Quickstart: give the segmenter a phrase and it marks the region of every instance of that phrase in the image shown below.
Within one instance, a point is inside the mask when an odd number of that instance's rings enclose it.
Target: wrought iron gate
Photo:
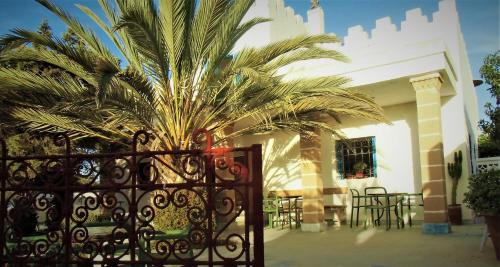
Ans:
[[[16,266],[23,265],[45,266],[50,265],[81,266],[97,264],[105,266],[183,265],[188,266],[208,265],[241,266],[263,266],[263,239],[261,145],[241,148],[212,148],[211,135],[205,131],[199,131],[194,134],[197,147],[189,150],[167,151],[155,151],[141,150],[150,142],[148,133],[141,131],[135,134],[132,143],[132,151],[108,154],[79,154],[72,151],[70,140],[67,135],[58,135],[55,140],[63,147],[65,152],[59,155],[13,157],[8,155],[5,142],[1,140],[0,201],[0,265]]]

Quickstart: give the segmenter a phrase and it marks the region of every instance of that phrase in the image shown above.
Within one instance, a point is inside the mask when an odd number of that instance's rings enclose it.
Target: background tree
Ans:
[[[478,140],[479,156],[479,158],[500,156],[500,147],[498,144],[491,140],[489,136],[483,133],[482,132],[479,136]]]
[[[481,76],[490,87],[488,89],[492,97],[496,100],[496,104],[486,103],[485,108],[485,112],[489,119],[490,120],[482,119],[480,120],[479,125],[484,134],[483,138],[480,138],[479,147],[479,153],[481,157],[486,156],[500,156],[500,50],[487,56],[484,60],[483,66],[480,69]]]
[[[52,38],[52,29],[49,24],[47,19],[44,19],[39,25],[37,31],[38,34],[47,38]],[[44,47],[37,45],[39,44],[34,43],[33,46],[34,48],[39,49]]]
[[[79,37],[71,28],[68,28],[68,30],[62,34],[62,40],[68,44],[73,47],[84,48],[84,44]]]

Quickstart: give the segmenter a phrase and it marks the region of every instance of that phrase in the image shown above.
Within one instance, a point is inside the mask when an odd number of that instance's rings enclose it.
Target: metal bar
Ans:
[[[65,134],[59,135],[64,138],[65,143],[64,172],[64,183],[65,187],[64,192],[64,212],[65,228],[63,236],[64,236],[64,245],[63,245],[66,250],[64,261],[68,267],[71,257],[71,245],[70,222],[70,218],[72,213],[73,199],[72,193],[69,187],[71,179],[71,167],[70,162],[71,150],[70,141],[69,137]]]
[[[198,183],[192,184],[188,183],[156,184],[137,184],[136,186],[130,185],[92,185],[91,187],[81,186],[68,186],[68,189],[74,192],[88,192],[89,189],[94,190],[105,190],[128,189],[132,189],[134,188],[144,190],[148,189],[151,190],[156,190],[168,188],[172,188],[189,189],[195,186],[199,187],[218,186],[232,187],[237,186],[249,186],[253,185],[249,182],[226,182],[222,183]],[[38,186],[17,186],[13,187],[6,187],[5,191],[15,190],[20,192],[25,191],[30,191],[51,192],[57,190],[63,190],[67,187],[63,186],[40,187]]]
[[[0,185],[1,187],[0,190],[0,245],[0,262],[4,262],[1,259],[6,259],[4,252],[4,247],[6,243],[6,238],[4,234],[5,232],[5,225],[4,225],[7,215],[7,207],[5,201],[5,186],[7,177],[8,177],[6,165],[7,163],[6,156],[7,158],[7,147],[5,141],[2,139],[0,139],[0,146],[2,150],[1,153],[1,162]]]
[[[215,165],[214,160],[215,158],[211,155],[205,155],[206,162],[205,166],[206,166],[207,187],[207,203],[208,203],[207,207],[208,223],[206,235],[208,247],[208,258],[209,266],[213,266],[213,227],[212,214],[214,210],[214,199],[213,195],[215,190]]]
[[[252,180],[249,175],[246,177],[247,181],[250,181],[250,186],[245,186],[244,191],[244,202],[243,206],[245,210],[245,223],[244,227],[245,231],[245,241],[243,245],[245,246],[245,256],[246,266],[250,266],[251,259],[250,246],[250,234],[249,236],[251,220],[250,219],[251,214],[250,213],[250,192],[249,187],[253,186]],[[247,151],[245,154],[246,161],[248,166],[249,159],[249,154]]]
[[[255,203],[253,217],[254,215],[254,222],[253,226],[254,234],[254,266],[264,266],[264,256],[263,223],[263,188],[262,165],[262,145],[258,144],[259,145],[252,145],[252,165],[253,177],[252,181],[254,186],[252,187],[254,196],[253,203]]]
[[[139,234],[136,228],[137,207],[136,194],[138,162],[137,161],[137,143],[139,140],[139,135],[143,134],[147,143],[148,138],[148,134],[140,131],[135,133],[133,138],[132,153],[132,164],[130,172],[132,180],[131,196],[129,208],[129,215],[131,222],[131,230],[129,234],[129,245],[131,258],[132,262],[132,266],[136,266],[134,263],[136,259],[135,253],[136,247],[140,252],[141,248],[138,245],[137,239]]]
[[[70,155],[70,159],[94,159],[114,157],[117,158],[121,158],[133,156],[134,153],[137,156],[154,156],[161,155],[159,156],[168,155],[197,155],[201,156],[207,152],[203,150],[196,149],[194,150],[170,150],[148,151],[128,152],[106,153],[99,153],[89,154],[75,153]],[[63,154],[58,154],[54,155],[41,155],[19,156],[6,156],[6,160],[33,160],[56,159],[64,158],[67,156]],[[224,150],[213,152],[218,154],[224,152],[224,153],[244,151],[248,151],[251,149],[248,147],[243,147],[241,148],[224,148]]]

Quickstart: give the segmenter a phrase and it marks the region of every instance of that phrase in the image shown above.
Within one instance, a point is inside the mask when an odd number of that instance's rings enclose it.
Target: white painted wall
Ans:
[[[301,16],[296,14],[294,10],[290,7],[285,7],[283,0],[256,0],[243,19],[243,23],[257,17],[268,18],[272,19],[272,21],[259,24],[248,31],[236,44],[233,51],[238,51],[246,47],[261,47],[270,43],[300,35],[307,34],[307,28],[306,24]]]
[[[420,192],[421,188],[418,138],[417,117],[416,106],[415,102],[383,108],[388,119],[392,123],[388,124],[373,124],[372,122],[355,119],[344,120],[342,130],[348,138],[375,136],[376,142],[377,174],[377,178],[353,179],[341,179],[337,176],[335,153],[332,151],[332,159],[324,159],[324,161],[331,160],[334,167],[331,171],[333,176],[324,183],[334,187],[343,187],[354,188],[364,194],[364,187],[375,186],[384,186],[390,192]],[[351,202],[350,193],[346,199],[349,206]],[[346,215],[350,216],[349,208]],[[418,220],[422,214],[418,214]]]
[[[300,149],[299,142],[300,138],[297,134],[284,132],[279,132],[272,135],[263,135],[249,136],[242,138],[236,138],[235,143],[236,146],[249,146],[253,144],[262,144],[263,156],[263,167],[264,191],[279,190],[287,190],[302,189],[302,183],[300,171]],[[238,130],[238,125],[234,128]]]

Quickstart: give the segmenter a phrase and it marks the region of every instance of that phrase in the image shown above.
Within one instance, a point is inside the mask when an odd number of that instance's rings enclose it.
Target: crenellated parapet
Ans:
[[[460,30],[455,1],[451,0],[439,1],[439,9],[435,13],[434,11],[431,22],[427,16],[423,14],[421,9],[417,8],[407,11],[404,21],[402,21],[399,28],[392,22],[390,17],[386,17],[376,20],[375,28],[371,30],[370,34],[360,25],[358,25],[348,28],[348,32],[344,39],[343,47],[346,49],[363,47],[386,46],[393,46],[408,43],[413,43],[427,41],[438,37],[445,39],[454,35],[456,37]]]
[[[271,21],[266,23],[262,23],[254,27],[245,34],[236,45],[235,50],[250,46],[257,47],[269,44],[269,43],[293,37],[299,35],[305,34],[308,32],[306,24],[301,16],[295,13],[294,9],[285,5],[284,0],[255,0],[254,4],[250,7],[242,22],[248,21],[256,17],[267,18],[271,19]]]

